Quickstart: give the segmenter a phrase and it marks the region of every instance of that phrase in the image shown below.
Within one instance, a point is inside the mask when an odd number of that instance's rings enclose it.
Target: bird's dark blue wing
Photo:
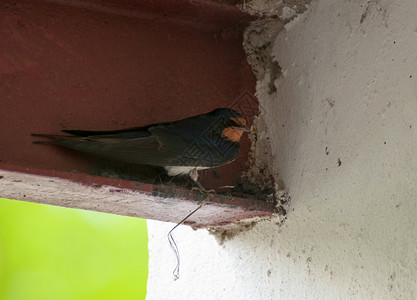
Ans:
[[[162,166],[197,166],[212,167],[221,165],[229,162],[236,158],[239,152],[239,144],[225,139],[221,135],[226,120],[233,115],[231,110],[225,109],[217,109],[210,113],[188,118],[174,122],[154,124],[148,126],[108,131],[62,130],[72,136],[46,135],[35,135],[52,139],[55,143],[78,151],[125,162],[139,164]]]
[[[178,153],[167,147],[163,147],[156,136],[150,135],[143,137],[129,138],[123,137],[123,134],[113,134],[109,135],[102,135],[82,137],[78,136],[55,136],[54,139],[57,144],[74,150],[114,160],[137,164],[141,164],[161,166],[170,165],[170,162],[177,157]]]

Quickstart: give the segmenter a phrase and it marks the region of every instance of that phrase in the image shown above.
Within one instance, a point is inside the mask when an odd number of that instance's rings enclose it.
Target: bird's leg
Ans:
[[[198,189],[200,192],[211,193],[215,193],[216,191],[214,189],[206,190],[201,184],[198,180],[198,176],[199,177],[197,169],[195,168],[196,169],[192,169],[189,173],[190,178],[198,185]],[[197,188],[193,188],[193,190],[195,189]]]

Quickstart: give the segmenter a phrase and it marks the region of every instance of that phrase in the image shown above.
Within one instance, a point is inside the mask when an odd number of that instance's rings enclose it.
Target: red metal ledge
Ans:
[[[218,195],[210,195],[199,192],[172,186],[154,185],[122,180],[106,178],[77,173],[70,173],[26,168],[0,163],[0,188],[2,197],[33,202],[111,213],[129,216],[153,219],[172,222],[180,222],[189,212],[193,210],[203,201],[208,200],[206,205],[184,222],[196,228],[203,227],[225,225],[233,222],[258,216],[267,216],[277,213],[274,203],[267,202],[260,200]],[[6,169],[16,169],[21,172],[6,171]]]
[[[255,91],[255,79],[247,62],[242,46],[243,29],[253,18],[232,5],[221,4],[214,1],[163,0],[155,1],[123,0],[41,0],[15,1],[8,0],[0,2],[0,139],[0,158],[2,169],[27,173],[57,177],[95,186],[121,186],[127,194],[131,192],[152,196],[155,186],[142,184],[139,190],[133,182],[93,176],[100,167],[100,160],[52,146],[34,145],[31,133],[58,133],[63,129],[108,130],[139,126],[157,122],[172,121],[207,112],[219,107],[230,107],[242,113],[251,123],[259,105],[253,95]],[[136,206],[136,211],[103,209],[103,211],[176,222],[195,205],[196,193],[170,188],[164,191],[175,199],[167,201],[164,195],[153,196],[161,200],[161,213],[156,212],[157,203],[145,213]],[[207,213],[208,220],[193,220],[200,226],[271,213],[273,209],[266,204],[233,198],[228,201],[221,196],[204,210],[216,209],[216,218]],[[201,172],[201,182],[206,189],[234,184],[236,178],[245,170],[250,143],[245,135],[241,142],[241,154],[237,160],[227,166]],[[99,210],[90,205],[76,206],[76,196],[63,203],[49,202],[53,204]],[[0,188],[0,197],[10,197],[15,194],[7,194]],[[31,201],[43,202],[35,197]],[[13,186],[22,189],[24,185]],[[229,210],[239,212],[234,215]]]

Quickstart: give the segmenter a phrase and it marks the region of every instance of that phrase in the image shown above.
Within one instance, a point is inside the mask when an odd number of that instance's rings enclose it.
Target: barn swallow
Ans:
[[[169,176],[188,175],[204,190],[198,182],[198,170],[213,168],[227,164],[236,159],[239,153],[239,143],[243,133],[249,131],[245,120],[241,114],[229,108],[219,108],[207,113],[172,122],[158,123],[145,126],[118,130],[108,131],[62,130],[66,135],[38,134],[31,134],[37,137],[49,138],[49,141],[37,141],[33,143],[52,143],[78,151],[110,159],[129,163],[164,167]]]

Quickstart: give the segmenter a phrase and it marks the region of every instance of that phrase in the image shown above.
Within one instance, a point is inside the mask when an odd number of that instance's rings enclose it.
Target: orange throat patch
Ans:
[[[243,131],[231,127],[227,127],[222,131],[222,135],[231,141],[235,142],[239,142],[241,138],[242,134],[243,136]]]

